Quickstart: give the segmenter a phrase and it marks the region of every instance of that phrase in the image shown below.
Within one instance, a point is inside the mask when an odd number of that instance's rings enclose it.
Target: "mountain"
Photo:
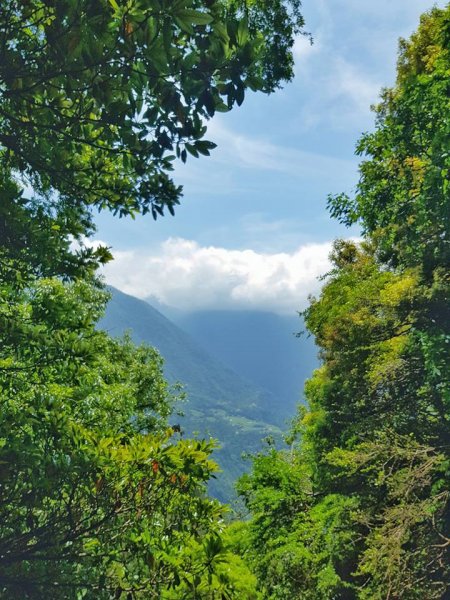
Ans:
[[[112,298],[108,305],[106,313],[99,326],[114,336],[120,336],[128,330],[136,343],[145,342],[157,348],[165,360],[165,375],[170,382],[181,382],[185,387],[188,400],[180,407],[185,415],[181,420],[177,417],[187,435],[197,432],[201,436],[210,436],[220,441],[221,448],[215,452],[215,458],[223,470],[211,485],[210,492],[224,502],[233,497],[233,482],[245,470],[246,466],[241,456],[243,452],[255,452],[261,449],[261,439],[270,436],[281,441],[283,418],[274,395],[250,382],[213,357],[186,333],[146,302],[112,289]]]
[[[283,419],[290,419],[295,413],[297,403],[301,400],[304,382],[318,365],[317,350],[313,340],[305,334],[298,338],[294,335],[304,329],[303,320],[297,316],[282,316],[269,312],[247,311],[199,311],[186,314],[173,315],[174,321],[197,341],[210,354],[227,365],[240,375],[258,386],[268,390],[277,398],[276,408]]]

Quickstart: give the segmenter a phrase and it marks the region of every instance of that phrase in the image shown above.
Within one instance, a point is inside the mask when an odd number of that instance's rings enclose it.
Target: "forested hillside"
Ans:
[[[408,41],[401,41],[396,87],[383,91],[382,101],[376,108],[376,130],[362,137],[356,149],[362,160],[356,197],[338,196],[329,199],[331,214],[349,224],[359,221],[365,234],[362,244],[336,241],[332,256],[333,266],[322,292],[303,315],[320,348],[321,365],[306,384],[307,408],[300,407],[296,424],[291,433],[294,449],[290,452],[269,451],[255,456],[252,473],[240,480],[239,488],[252,517],[249,522],[235,527],[236,543],[256,574],[264,599],[444,599],[450,595],[450,401],[449,378],[450,330],[449,275],[450,241],[450,7],[424,15],[417,33]]]
[[[207,349],[212,355],[217,357],[239,374],[261,387],[270,391],[276,400],[274,411],[282,425],[291,420],[296,406],[302,397],[304,383],[317,365],[317,349],[314,344],[313,338],[306,335],[295,336],[300,333],[304,333],[305,325],[298,315],[280,315],[273,313],[258,311],[210,311],[184,313],[174,316],[174,321]]]
[[[212,357],[198,345],[183,331],[147,303],[112,289],[112,296],[99,326],[113,337],[119,337],[128,332],[136,343],[145,343],[156,348],[163,358],[164,375],[169,383],[183,385],[179,393],[184,396],[183,401],[176,403],[170,422],[181,427],[184,435],[189,437],[195,434],[204,438],[214,438],[218,445],[213,454],[221,469],[209,483],[208,488],[210,494],[224,502],[230,502],[235,495],[234,483],[249,465],[242,454],[257,452],[263,447],[263,439],[271,437],[279,446],[283,446],[282,429],[286,429],[282,414],[288,414],[279,397],[250,383]]]

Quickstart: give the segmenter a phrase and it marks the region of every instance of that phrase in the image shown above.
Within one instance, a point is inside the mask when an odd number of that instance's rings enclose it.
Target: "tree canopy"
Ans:
[[[175,0],[72,0],[15,2],[7,0],[0,6],[0,138],[1,162],[11,171],[22,176],[33,188],[35,194],[57,196],[70,204],[108,208],[121,215],[151,212],[155,218],[167,208],[172,214],[182,191],[171,179],[172,164],[176,157],[185,161],[188,155],[208,155],[215,144],[204,139],[207,120],[218,111],[227,111],[243,102],[246,90],[271,92],[293,76],[292,44],[303,26],[299,0]]]
[[[0,7],[0,181],[4,201],[0,216],[0,233],[10,256],[29,254],[30,267],[44,274],[57,274],[70,278],[112,258],[105,248],[93,250],[83,246],[83,239],[95,230],[91,208],[106,209],[120,216],[151,213],[155,219],[167,209],[172,215],[183,191],[171,178],[174,160],[209,154],[216,144],[206,139],[207,121],[218,111],[227,111],[243,102],[247,90],[269,93],[293,77],[292,45],[304,26],[299,0],[176,0],[71,0],[18,2],[7,0]],[[38,224],[42,221],[49,235],[44,236]],[[79,240],[76,252],[71,241]],[[56,258],[48,259],[50,251]]]
[[[0,446],[0,596],[11,598],[213,598],[253,598],[253,580],[237,557],[232,557],[222,537],[223,507],[206,496],[205,484],[217,467],[210,459],[213,441],[181,439],[166,422],[174,400],[162,375],[162,361],[154,349],[134,346],[129,340],[117,341],[94,328],[108,296],[84,281],[68,284],[47,277],[21,287],[1,285],[0,320],[0,387],[1,391]],[[235,571],[227,566],[231,559]]]
[[[0,7],[0,595],[10,598],[213,600],[326,600],[445,599],[450,594],[450,392],[448,369],[450,355],[449,242],[450,5],[424,14],[418,32],[400,45],[397,85],[383,92],[374,132],[363,136],[356,150],[363,157],[355,198],[341,195],[329,199],[331,214],[347,224],[361,223],[363,242],[336,241],[321,295],[304,311],[306,325],[318,343],[322,363],[306,384],[307,407],[300,407],[288,437],[290,449],[279,451],[271,445],[253,458],[253,469],[238,485],[249,519],[225,528],[225,509],[206,495],[206,484],[217,468],[210,457],[214,441],[184,438],[167,422],[176,398],[164,380],[161,360],[155,350],[113,338],[96,328],[108,295],[96,277],[97,264],[110,258],[109,250],[83,248],[82,239],[93,231],[92,208],[107,209],[119,215],[173,212],[182,191],[170,178],[173,160],[209,153],[214,144],[204,139],[208,118],[242,103],[247,89],[270,92],[292,76],[292,42],[303,26],[298,0],[62,0],[4,1]]]
[[[330,198],[331,213],[348,224],[359,221],[364,231],[364,242],[336,241],[331,257],[333,265],[321,293],[304,313],[306,324],[318,343],[322,364],[306,385],[307,407],[301,407],[291,433],[292,452],[267,452],[255,456],[252,472],[240,482],[240,492],[253,517],[240,534],[249,539],[241,552],[257,574],[265,598],[332,599],[447,599],[450,588],[450,473],[450,390],[448,368],[450,356],[449,267],[449,164],[450,7],[425,13],[418,30],[409,41],[401,41],[396,87],[384,91],[381,104],[376,108],[377,122],[375,132],[363,136],[356,150],[364,155],[355,199],[343,195]]]
[[[366,233],[378,237],[383,260],[393,265],[421,264],[431,273],[436,266],[448,266],[450,262],[450,213],[448,209],[450,193],[450,170],[449,141],[450,105],[448,99],[450,52],[450,25],[448,9],[440,10],[436,9],[422,16],[420,28],[409,40],[400,40],[396,87],[382,91],[382,103],[375,107],[377,121],[375,132],[363,135],[357,147],[357,154],[363,157],[356,197],[352,199],[341,195],[330,199],[331,214],[348,224],[359,221]]]
[[[242,103],[247,89],[269,93],[292,77],[292,44],[303,25],[298,0],[175,0],[31,0],[20,2],[5,0],[0,8],[0,596],[11,598],[62,598],[256,599],[255,579],[224,537],[224,508],[206,495],[206,483],[217,468],[210,457],[214,441],[183,438],[167,424],[175,399],[163,378],[161,359],[154,349],[134,346],[129,339],[115,340],[95,328],[108,298],[96,275],[96,266],[112,257],[106,248],[90,249],[82,241],[94,231],[93,208],[107,209],[120,216],[150,212],[155,218],[167,208],[172,215],[182,191],[170,178],[173,160],[208,154],[215,144],[205,139],[208,118]]]

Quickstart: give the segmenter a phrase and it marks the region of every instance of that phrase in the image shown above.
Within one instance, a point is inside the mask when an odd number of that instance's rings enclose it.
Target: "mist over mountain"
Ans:
[[[302,400],[304,382],[318,365],[317,352],[313,339],[306,334],[296,337],[296,333],[303,331],[304,325],[302,318],[297,315],[282,316],[274,313],[253,311],[196,311],[198,312],[173,314],[173,320],[188,333],[211,354],[239,374],[258,386],[270,391],[277,398],[276,407],[283,419],[290,419],[295,413],[297,403]]]
[[[313,340],[305,336],[295,338],[295,333],[302,330],[304,322],[297,316],[282,316],[272,313],[252,311],[201,311],[186,313],[157,303],[158,310],[147,301],[143,301],[112,288],[112,297],[100,326],[114,336],[120,336],[128,331],[135,342],[149,344],[157,348],[164,359],[165,377],[172,383],[181,382],[188,399],[178,407],[184,413],[183,417],[173,416],[172,422],[180,422],[186,435],[196,435],[216,438],[221,446],[214,454],[223,471],[211,485],[211,492],[220,499],[227,500],[233,495],[233,482],[247,468],[241,454],[259,451],[262,446],[262,440],[269,436],[282,443],[282,433],[295,414],[297,403],[301,400],[303,383],[317,365],[316,350]]]
[[[114,336],[120,336],[128,331],[136,343],[145,342],[157,348],[165,361],[164,372],[170,383],[181,382],[187,394],[187,401],[180,406],[184,414],[181,419],[175,414],[172,421],[181,423],[186,435],[197,433],[202,437],[209,436],[219,440],[221,448],[214,455],[223,471],[211,485],[210,491],[221,500],[228,500],[233,494],[233,482],[247,468],[241,453],[258,451],[261,447],[263,438],[270,436],[281,442],[285,411],[279,406],[277,397],[247,380],[226,366],[218,359],[213,357],[190,336],[146,302],[112,289],[112,298],[99,326]]]

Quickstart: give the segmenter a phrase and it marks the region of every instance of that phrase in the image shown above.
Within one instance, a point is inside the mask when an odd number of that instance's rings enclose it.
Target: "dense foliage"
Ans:
[[[106,208],[120,215],[152,212],[154,219],[167,208],[172,215],[182,193],[170,176],[175,158],[186,161],[187,155],[208,155],[215,144],[204,139],[207,120],[218,111],[227,111],[243,102],[247,90],[271,92],[293,76],[292,48],[295,36],[304,27],[298,0],[176,0],[70,0],[18,2],[6,0],[0,3],[0,159],[5,186],[12,186],[8,175],[12,172],[33,189],[34,209],[44,212],[46,220],[62,211],[64,223],[54,223],[73,235],[88,234],[92,225],[89,207]]]
[[[305,312],[306,325],[319,344],[322,364],[306,385],[308,408],[301,408],[292,433],[293,447],[291,453],[270,451],[255,457],[252,473],[240,480],[240,491],[253,518],[239,533],[236,546],[252,565],[264,596],[271,599],[384,599],[447,598],[450,592],[450,398],[448,371],[450,352],[449,254],[450,178],[450,6],[442,10],[434,9],[423,17],[417,33],[401,43],[397,86],[385,91],[377,111],[377,130],[362,137],[357,151],[365,156],[355,200],[342,195],[329,200],[332,213],[349,224],[359,220],[365,233],[364,243],[336,242],[332,256],[333,268],[320,295]]]
[[[164,423],[170,411],[170,396],[162,376],[160,359],[153,349],[133,346],[128,340],[116,342],[94,327],[105,301],[105,295],[83,281],[67,285],[55,279],[42,279],[24,286],[2,287],[0,380],[2,393],[0,460],[0,545],[1,563],[0,588],[3,597],[101,598],[120,597],[172,598],[213,596],[215,592],[231,597],[245,597],[245,584],[226,571],[227,551],[220,537],[223,508],[205,496],[205,483],[216,468],[210,460],[211,442],[175,439],[175,432]]]
[[[217,467],[210,459],[212,441],[183,439],[166,423],[174,400],[162,376],[161,360],[153,349],[135,346],[127,339],[116,341],[96,328],[107,298],[95,276],[95,267],[111,258],[108,249],[83,247],[83,239],[94,231],[92,207],[122,214],[173,212],[182,191],[169,177],[174,159],[208,154],[215,145],[204,139],[207,118],[241,104],[247,89],[269,93],[291,78],[293,37],[303,26],[298,0],[229,0],[176,0],[85,0],[6,2],[0,4],[0,590],[3,598],[167,598],[257,598],[254,579],[238,556],[232,555],[222,534],[224,508],[206,496],[206,483]]]

